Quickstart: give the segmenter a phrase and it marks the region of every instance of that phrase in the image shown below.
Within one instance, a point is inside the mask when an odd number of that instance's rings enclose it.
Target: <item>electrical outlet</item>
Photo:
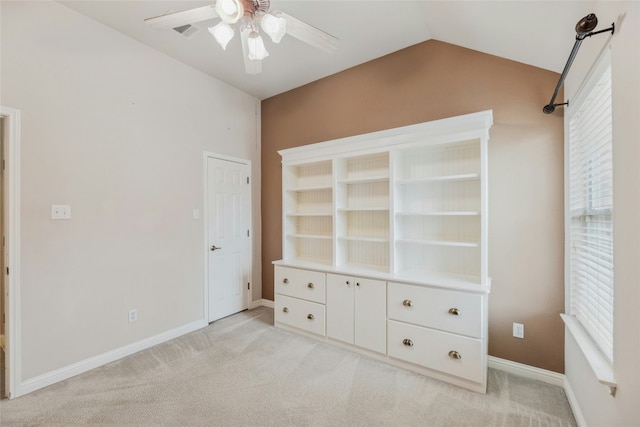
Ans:
[[[518,323],[513,323],[513,337],[524,339],[524,324]]]
[[[137,309],[130,309],[128,313],[128,320],[131,324],[131,322],[136,322],[138,319],[138,314]]]

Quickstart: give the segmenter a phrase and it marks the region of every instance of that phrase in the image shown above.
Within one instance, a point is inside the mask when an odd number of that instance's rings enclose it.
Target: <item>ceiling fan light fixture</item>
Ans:
[[[261,27],[264,31],[271,39],[275,43],[279,43],[283,37],[286,33],[286,20],[267,13],[261,19]]]
[[[209,27],[208,29],[220,46],[225,50],[228,44],[233,37],[235,33],[233,29],[230,25],[223,21],[213,27]]]
[[[241,0],[217,0],[216,2],[215,9],[217,13],[222,20],[228,24],[232,24],[238,21],[244,14],[244,8]]]
[[[248,47],[248,58],[251,60],[261,60],[269,56],[269,54],[265,47],[264,42],[261,36],[255,31],[254,31],[249,34],[247,41]]]

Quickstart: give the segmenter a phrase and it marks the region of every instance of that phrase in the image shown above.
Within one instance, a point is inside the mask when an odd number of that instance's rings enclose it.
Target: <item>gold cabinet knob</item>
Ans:
[[[314,315],[312,314],[308,314],[307,319],[312,320],[314,319]]]
[[[404,345],[410,347],[414,346],[413,345],[413,344],[412,340],[408,339],[404,339],[403,342]]]
[[[451,359],[455,359],[458,360],[462,358],[461,354],[456,351],[452,351],[454,350],[450,351],[449,351],[448,355]]]
[[[284,278],[283,281],[284,284],[288,284],[289,282],[288,278]]]
[[[313,289],[314,288],[314,284],[310,282],[311,283],[307,283],[309,284],[307,285],[309,289]]]
[[[412,307],[412,301],[410,300],[404,300],[402,304],[404,305],[402,306],[408,307]]]
[[[290,310],[286,307],[285,307],[281,310],[285,313],[288,313],[289,311]]]
[[[457,308],[450,308],[448,311],[449,314],[457,316],[460,315],[460,310]]]

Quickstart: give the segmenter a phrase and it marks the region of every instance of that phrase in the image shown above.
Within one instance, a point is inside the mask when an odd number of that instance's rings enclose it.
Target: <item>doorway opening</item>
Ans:
[[[0,398],[11,398],[22,395],[20,373],[20,325],[19,321],[20,299],[19,275],[20,271],[19,231],[20,227],[20,181],[20,111],[9,107],[0,106],[0,176],[0,296],[0,331],[2,346],[0,353]]]

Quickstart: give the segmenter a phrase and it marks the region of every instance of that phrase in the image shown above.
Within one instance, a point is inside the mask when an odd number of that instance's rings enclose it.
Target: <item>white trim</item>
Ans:
[[[263,307],[274,308],[274,301],[269,300],[265,299],[259,299],[261,300],[252,301],[252,302],[249,307],[249,309],[254,309],[259,307]]]
[[[30,379],[20,384],[16,393],[12,394],[12,398],[20,396],[59,382],[138,352],[179,337],[186,334],[202,328],[208,326],[207,321],[199,320],[175,329],[164,332],[159,334],[108,352],[92,357],[86,359],[41,375]]]
[[[6,363],[8,364],[6,393],[10,397],[14,397],[21,380],[21,325],[19,321],[21,315],[20,290],[20,153],[21,122],[19,110],[7,107],[0,106],[0,116],[5,117],[5,133],[7,137],[4,143],[5,172],[4,177],[4,193],[5,249],[5,264],[10,273],[6,278],[5,284],[8,295],[5,305],[7,309],[5,327]]]
[[[574,339],[599,382],[604,385],[609,387],[611,395],[615,395],[617,384],[614,374],[613,367],[601,352],[587,332],[576,317],[565,314],[560,315],[565,324],[567,330]]]
[[[510,373],[519,376],[540,381],[557,386],[563,387],[565,383],[565,376],[559,373],[504,359],[498,358],[493,356],[489,356],[488,361],[488,367]]]
[[[433,145],[476,138],[488,140],[488,130],[493,123],[492,109],[485,111],[401,127],[322,142],[281,150],[277,151],[283,158],[283,163],[290,162],[298,163],[331,159],[356,153],[360,155],[384,151],[389,151],[390,147],[399,148],[405,145],[428,140],[428,145]]]
[[[563,385],[565,392],[566,396],[572,411],[577,424],[580,427],[587,427],[586,419],[585,419],[580,407],[578,400],[574,392],[568,379],[566,377]]]
[[[209,249],[208,244],[208,178],[208,164],[207,159],[212,158],[240,164],[246,166],[249,180],[248,209],[248,225],[250,237],[248,244],[249,264],[248,278],[250,285],[250,289],[246,289],[246,295],[244,305],[245,309],[251,309],[253,304],[252,297],[252,290],[254,285],[253,276],[253,213],[252,209],[253,187],[252,167],[251,160],[204,151],[203,154],[203,246],[204,260],[204,290],[203,319],[208,323],[209,315],[209,298],[208,275],[208,253]]]

